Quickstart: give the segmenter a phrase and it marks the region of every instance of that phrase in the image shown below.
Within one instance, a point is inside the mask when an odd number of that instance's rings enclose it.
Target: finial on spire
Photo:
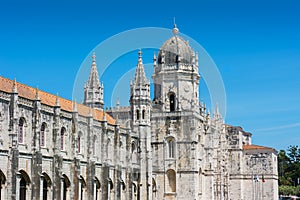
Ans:
[[[177,35],[179,33],[179,29],[177,28],[175,16],[174,17],[174,26],[172,31],[174,35]]]
[[[142,53],[141,48],[138,52],[138,63],[142,63]]]
[[[92,62],[96,62],[96,55],[94,51],[92,54]]]

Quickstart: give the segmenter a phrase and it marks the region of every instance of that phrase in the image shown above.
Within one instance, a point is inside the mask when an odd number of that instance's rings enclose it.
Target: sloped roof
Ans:
[[[256,145],[243,145],[243,150],[272,150],[276,151],[274,148],[262,146]]]
[[[18,96],[28,99],[33,100],[35,100],[36,96],[36,88],[31,87],[17,82],[17,88]],[[56,95],[51,94],[40,90],[38,90],[39,98],[40,96],[41,103],[50,106],[55,106],[56,102]],[[3,91],[7,93],[12,93],[14,81],[0,76],[0,91]],[[73,110],[73,101],[69,100],[59,97],[58,96],[61,109],[68,112],[72,112]],[[89,114],[90,108],[82,104],[76,103],[77,109],[79,115],[87,117]],[[103,119],[103,111],[95,109],[93,109],[93,117],[95,120],[102,121]],[[106,113],[106,119],[108,123],[113,125],[115,124],[115,120],[111,116]]]

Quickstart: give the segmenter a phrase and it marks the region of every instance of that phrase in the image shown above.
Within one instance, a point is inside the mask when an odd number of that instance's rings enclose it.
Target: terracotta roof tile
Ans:
[[[243,150],[276,150],[270,147],[261,146],[255,145],[243,145]]]
[[[36,89],[32,87],[25,85],[26,84],[17,83],[17,91],[19,96],[27,99],[34,100],[35,100],[36,93]],[[53,107],[56,103],[56,95],[55,95],[39,90],[38,92],[40,97],[41,103]],[[0,76],[0,91],[3,91],[7,93],[11,93],[13,88],[13,82],[15,81]],[[72,112],[73,108],[73,104],[72,101],[59,97],[59,102],[62,110],[70,112]],[[82,116],[88,116],[90,108],[82,104],[76,104],[77,106],[78,114]],[[93,109],[93,116],[95,120],[102,121],[103,119],[103,111],[97,110],[98,109]],[[109,124],[115,124],[115,120],[111,116],[106,113],[106,119]]]

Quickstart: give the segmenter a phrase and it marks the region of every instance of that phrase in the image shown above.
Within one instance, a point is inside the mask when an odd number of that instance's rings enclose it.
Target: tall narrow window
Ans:
[[[81,136],[78,136],[77,145],[78,149],[78,153],[81,153]]]
[[[23,136],[24,132],[24,119],[22,118],[20,118],[19,123],[18,137],[18,141],[19,143],[23,143],[23,139],[24,135]]]
[[[143,110],[142,113],[142,119],[145,119],[145,110]]]
[[[60,146],[61,150],[64,150],[64,136],[66,131],[65,128],[63,128],[61,129],[60,142]]]
[[[171,94],[169,95],[170,107],[170,112],[171,112],[175,111],[175,94]]]
[[[46,125],[44,122],[41,127],[40,134],[40,146],[45,146],[45,133]]]
[[[139,120],[140,118],[140,113],[138,109],[136,111],[136,119]]]
[[[169,139],[168,142],[168,150],[169,158],[175,158],[175,142],[173,138],[171,139]]]

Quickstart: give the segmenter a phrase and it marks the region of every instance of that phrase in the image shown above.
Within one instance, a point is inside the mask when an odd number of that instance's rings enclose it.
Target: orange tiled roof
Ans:
[[[19,96],[27,99],[34,100],[35,100],[36,94],[36,89],[32,87],[25,85],[26,84],[17,83],[17,91]],[[56,95],[55,95],[39,90],[38,92],[40,97],[41,103],[50,106],[54,106],[56,103]],[[11,93],[13,88],[13,83],[15,82],[11,80],[0,76],[0,91],[5,91],[3,92]],[[58,96],[61,109],[65,111],[72,112],[73,108],[73,102],[69,100],[59,97]],[[78,112],[79,115],[84,116],[88,116],[90,108],[84,105],[76,103]],[[103,119],[103,111],[97,110],[98,109],[93,109],[93,116],[95,120],[102,121]],[[106,112],[106,119],[109,124],[115,124],[115,120],[109,115]]]
[[[253,145],[243,145],[243,150],[275,150],[272,148],[263,146]]]

